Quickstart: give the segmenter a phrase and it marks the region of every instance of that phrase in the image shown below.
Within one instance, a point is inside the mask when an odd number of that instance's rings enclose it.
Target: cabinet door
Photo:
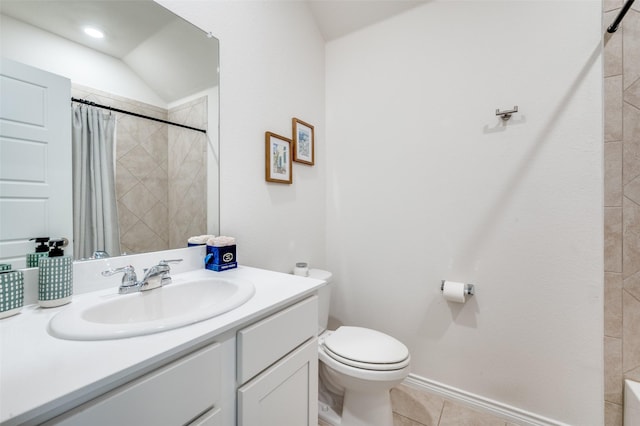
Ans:
[[[215,408],[208,411],[204,414],[189,424],[188,426],[222,426],[221,413],[221,408]]]
[[[116,425],[157,426],[176,426],[185,424],[213,407],[220,397],[221,358],[220,344],[214,344],[196,352],[120,387],[80,406],[44,424],[44,426],[112,426]]]
[[[315,336],[238,390],[238,426],[263,426],[267,425],[290,426],[317,426],[317,407],[318,371],[317,340]]]

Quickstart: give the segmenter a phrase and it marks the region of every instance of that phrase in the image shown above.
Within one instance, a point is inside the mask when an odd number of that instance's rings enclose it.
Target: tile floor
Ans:
[[[503,419],[456,404],[441,397],[424,393],[403,385],[400,385],[392,390],[391,394],[394,414],[394,426],[518,426],[514,423],[508,422]],[[319,421],[319,426],[330,426],[323,422]]]

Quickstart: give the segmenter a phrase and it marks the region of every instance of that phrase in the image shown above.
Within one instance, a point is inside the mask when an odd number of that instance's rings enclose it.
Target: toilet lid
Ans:
[[[408,362],[409,352],[406,346],[394,338],[378,331],[359,327],[344,326],[339,328],[324,339],[324,347],[329,350],[328,354],[335,359],[360,368],[379,369],[390,369],[403,368]]]

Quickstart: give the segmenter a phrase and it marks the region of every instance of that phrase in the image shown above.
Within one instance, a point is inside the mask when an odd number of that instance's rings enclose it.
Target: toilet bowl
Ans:
[[[320,290],[319,329],[318,355],[319,359],[319,417],[326,423],[333,426],[393,426],[390,390],[406,378],[410,370],[410,355],[406,346],[394,338],[379,331],[361,327],[342,326],[334,331],[326,330],[328,319],[328,300],[330,296],[331,274],[325,271],[310,270],[309,276],[327,281],[327,285]]]

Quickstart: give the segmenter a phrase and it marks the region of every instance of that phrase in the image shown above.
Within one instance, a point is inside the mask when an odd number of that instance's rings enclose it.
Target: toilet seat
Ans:
[[[410,361],[409,352],[406,346],[394,338],[378,331],[360,327],[352,327],[344,326],[339,328],[335,332],[329,333],[321,339],[321,345],[326,355],[338,362],[356,368],[375,371],[385,371],[400,370],[408,366]]]

